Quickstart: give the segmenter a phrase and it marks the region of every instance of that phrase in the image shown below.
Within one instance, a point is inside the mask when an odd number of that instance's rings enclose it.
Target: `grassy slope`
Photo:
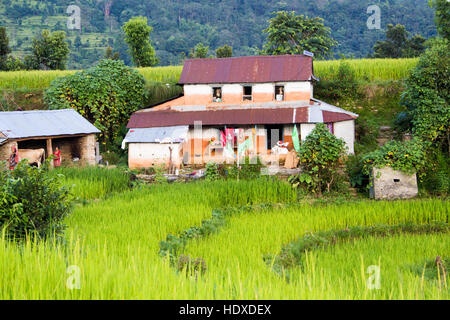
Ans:
[[[429,200],[351,203],[328,206],[303,206],[280,210],[269,210],[244,214],[230,218],[228,226],[218,234],[189,243],[185,253],[205,259],[208,269],[205,278],[196,280],[177,273],[158,254],[160,241],[169,235],[199,224],[202,220],[210,217],[213,208],[225,205],[232,206],[264,202],[285,202],[292,199],[289,184],[271,185],[258,181],[205,183],[161,185],[122,194],[77,209],[68,219],[67,244],[64,248],[43,243],[35,245],[27,244],[23,250],[0,239],[0,299],[200,299],[295,299],[332,298],[448,299],[448,291],[439,288],[436,283],[421,280],[419,275],[413,274],[403,267],[412,264],[419,264],[443,253],[445,249],[445,237],[437,235],[402,237],[381,241],[369,240],[338,248],[333,252],[319,252],[311,256],[310,269],[299,272],[297,277],[288,283],[271,271],[263,262],[263,254],[277,254],[283,245],[309,231],[343,228],[349,225],[394,224],[409,221],[424,223],[431,220],[444,221],[448,218],[448,202]],[[382,290],[368,291],[365,286],[365,267],[370,264],[382,264]],[[79,266],[81,273],[81,290],[67,290],[67,268],[71,265]]]

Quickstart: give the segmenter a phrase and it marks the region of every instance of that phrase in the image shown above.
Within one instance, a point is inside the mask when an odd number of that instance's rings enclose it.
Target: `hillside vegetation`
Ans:
[[[189,53],[190,49],[200,42],[210,47],[210,52],[225,44],[231,45],[236,56],[253,54],[262,47],[267,36],[261,32],[268,26],[268,19],[272,17],[272,13],[281,10],[292,11],[312,17],[323,17],[325,25],[331,29],[331,35],[339,44],[334,50],[336,56],[340,53],[358,58],[366,57],[371,52],[376,40],[384,40],[386,25],[390,24],[403,24],[411,34],[419,34],[427,38],[436,35],[436,28],[433,22],[434,13],[425,0],[382,0],[378,1],[364,0],[319,0],[315,1],[275,0],[262,1],[252,0],[200,0],[189,2],[178,0],[165,1],[163,6],[160,1],[152,0],[143,1],[135,0],[124,1],[110,0],[79,0],[75,2],[56,0],[37,1],[33,0],[6,0],[0,2],[0,20],[2,25],[7,27],[14,55],[22,57],[30,53],[32,39],[40,33],[42,29],[61,30],[67,32],[71,53],[68,65],[70,69],[87,68],[104,56],[106,47],[111,46],[127,63],[131,63],[120,27],[133,16],[146,16],[153,29],[150,37],[162,65],[177,65]],[[69,4],[76,4],[81,8],[81,30],[67,30],[67,20],[70,15],[66,11]],[[381,13],[381,29],[368,29],[367,20],[372,15],[367,13],[368,6],[375,4],[379,6]]]
[[[355,59],[351,60],[347,60],[354,71],[358,81],[371,82],[391,80],[401,80],[407,78],[410,71],[417,64],[418,59]],[[21,90],[34,89],[46,89],[55,78],[75,73],[75,70],[66,70],[64,71],[30,71],[0,72],[0,90],[5,89]],[[182,70],[182,66],[168,66],[164,67],[159,67],[139,68],[138,70],[148,82],[177,83]],[[314,62],[314,72],[316,76],[322,80],[332,80],[336,74],[341,60],[332,60],[330,61],[318,61]]]

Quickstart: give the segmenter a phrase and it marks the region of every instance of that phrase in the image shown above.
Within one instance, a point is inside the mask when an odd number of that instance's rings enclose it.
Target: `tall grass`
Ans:
[[[130,185],[130,176],[120,169],[109,169],[97,167],[75,168],[63,167],[51,171],[51,174],[58,175],[62,178],[62,183],[71,187],[72,189],[72,193],[75,197],[86,200],[98,199],[111,194],[125,191],[129,189]]]
[[[348,61],[355,71],[358,80],[367,81],[401,80],[406,78],[411,70],[417,63],[418,59],[353,59]],[[55,78],[71,74],[77,71],[71,70],[65,71],[26,71],[0,72],[0,89],[46,89]],[[148,82],[177,83],[182,71],[182,66],[166,66],[164,67],[138,68],[138,70]],[[318,61],[314,62],[314,70],[317,77],[325,80],[333,78],[337,71],[340,60],[333,60],[331,61]]]
[[[370,81],[399,80],[406,79],[412,70],[416,65],[419,59],[415,58],[403,59],[360,59],[346,60],[355,72],[356,79],[360,81]],[[328,61],[316,61],[314,64],[314,72],[317,77],[322,80],[332,80],[337,74],[338,68],[342,60],[332,60]]]
[[[208,269],[204,277],[196,279],[174,271],[167,260],[159,257],[159,242],[169,234],[175,234],[210,218],[212,209],[224,206],[239,206],[252,203],[296,202],[297,196],[287,183],[262,179],[248,182],[220,181],[211,183],[201,182],[186,184],[155,185],[114,195],[104,200],[80,207],[67,219],[66,245],[27,242],[23,248],[0,238],[0,299],[296,299],[319,298],[394,298],[405,299],[427,298],[448,299],[448,293],[435,284],[421,281],[420,277],[402,270],[400,275],[394,267],[429,259],[441,253],[446,247],[445,237],[434,235],[394,239],[389,243],[374,241],[367,243],[356,243],[346,262],[345,251],[336,256],[333,252],[318,252],[311,259],[311,270],[299,270],[301,274],[292,282],[286,282],[265,265],[262,255],[278,253],[283,245],[308,232],[341,228],[351,225],[369,225],[377,223],[396,224],[405,222],[426,223],[433,220],[444,221],[448,219],[449,203],[438,200],[383,202],[366,202],[326,206],[322,205],[294,205],[282,210],[270,209],[231,217],[224,228],[217,234],[190,242],[184,251],[193,257],[201,257],[206,261]],[[383,281],[381,291],[371,292],[365,289],[360,255],[364,258],[364,265],[381,261]],[[68,278],[67,267],[73,265],[80,267],[80,290],[71,290],[65,285]],[[321,253],[325,262],[318,263]],[[338,262],[333,266],[334,255]],[[384,259],[388,256],[392,263]]]

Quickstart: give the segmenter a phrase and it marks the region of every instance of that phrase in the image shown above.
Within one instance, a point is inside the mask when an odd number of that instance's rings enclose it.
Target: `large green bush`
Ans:
[[[441,39],[433,42],[432,47],[425,52],[421,57],[417,65],[406,82],[406,89],[403,94],[401,102],[407,107],[407,118],[411,121],[410,125],[415,136],[419,137],[430,146],[433,144],[446,148],[450,154],[450,77],[448,76],[450,71],[450,41]]]
[[[296,187],[302,184],[306,185],[308,190],[317,194],[321,195],[325,188],[329,192],[332,186],[337,180],[340,161],[345,154],[345,142],[333,135],[325,125],[321,123],[316,125],[315,129],[308,135],[302,145],[298,155],[300,158],[300,166],[302,170],[302,174],[290,178],[290,182]]]
[[[142,107],[145,80],[137,71],[127,66],[121,61],[107,60],[103,60],[96,66],[91,68],[62,78],[58,78],[53,81],[50,87],[45,93],[44,98],[50,109],[58,109],[73,108],[97,127],[102,133],[101,137],[106,141],[112,141],[117,135],[121,126],[128,121],[130,114]]]
[[[369,175],[371,172],[372,168],[382,168],[388,166],[395,170],[397,170],[411,174],[421,171],[425,165],[425,160],[424,145],[420,140],[416,138],[412,140],[403,142],[394,140],[387,143],[378,149],[368,154],[362,159],[363,163],[363,173]]]
[[[61,180],[58,176],[50,175],[48,170],[49,162],[40,168],[29,166],[22,160],[13,172],[6,169],[6,165],[1,164],[0,175],[0,227],[2,231],[17,239],[23,238],[28,234],[33,234],[39,237],[43,237],[54,234],[59,235],[63,230],[64,225],[62,223],[63,219],[71,210],[71,201],[70,190],[61,184]]]

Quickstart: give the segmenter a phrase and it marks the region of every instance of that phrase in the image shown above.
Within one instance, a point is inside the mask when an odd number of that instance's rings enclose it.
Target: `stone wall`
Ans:
[[[386,167],[381,169],[377,168],[373,169],[373,186],[371,192],[371,197],[377,199],[386,199],[390,200],[395,199],[408,199],[417,196],[418,192],[416,174],[409,175],[393,169],[389,167]]]
[[[80,153],[80,161],[85,164],[88,165],[95,165],[96,163],[96,137],[95,133],[90,135],[84,136],[79,138],[77,144],[78,142]]]
[[[1,145],[0,146],[0,161],[8,161],[11,154],[11,147],[14,146],[17,148],[17,142],[15,141],[9,141]]]

